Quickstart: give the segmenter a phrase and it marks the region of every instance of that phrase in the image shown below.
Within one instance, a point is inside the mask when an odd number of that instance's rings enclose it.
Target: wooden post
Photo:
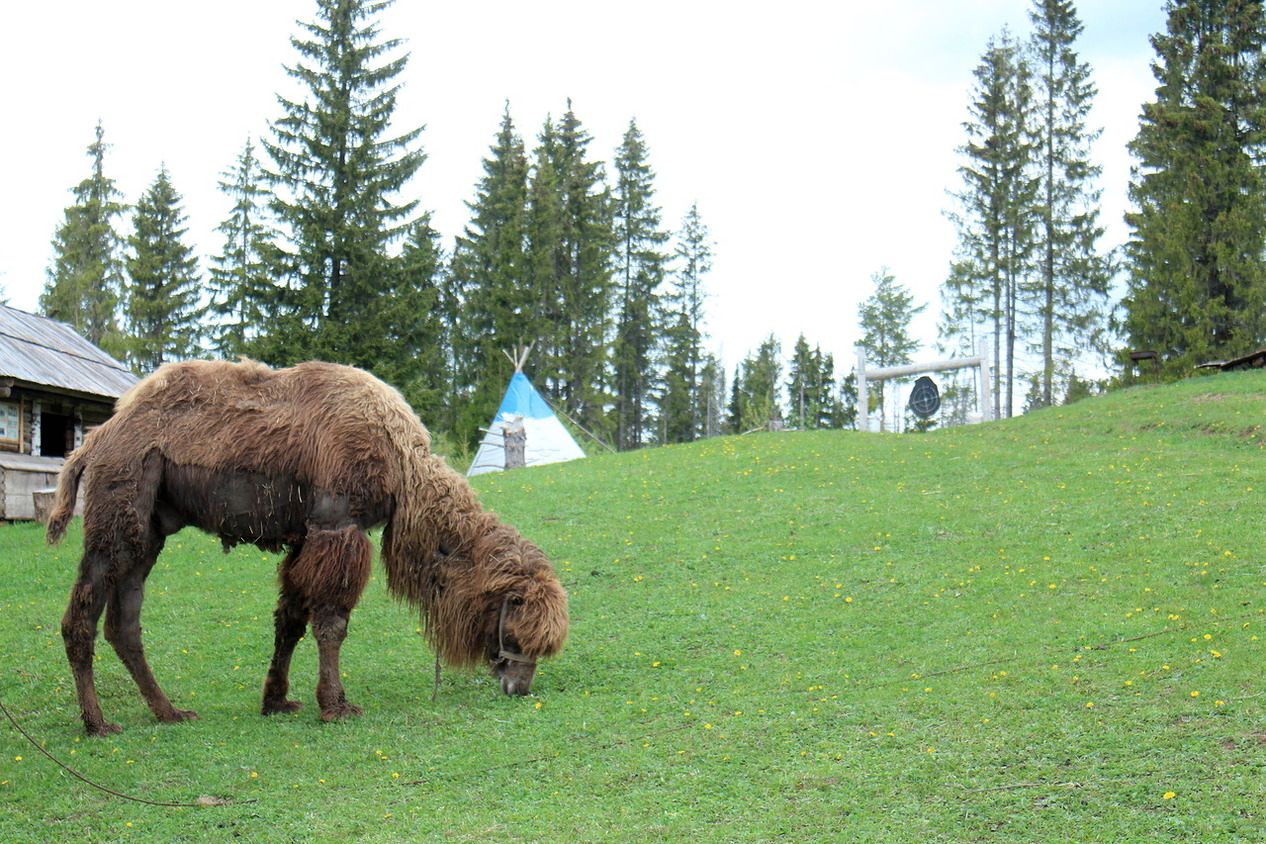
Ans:
[[[986,348],[982,340],[979,366],[980,372],[980,393],[981,415],[982,422],[992,421],[993,417],[993,407],[992,388],[990,366]]]
[[[56,489],[44,489],[32,491],[34,510],[34,517],[36,521],[41,524],[46,524],[53,505]]]
[[[505,463],[505,469],[519,468],[525,466],[526,431],[522,419],[503,424]]]
[[[869,431],[869,403],[865,351],[859,345],[856,349],[857,363],[856,367],[857,389],[857,418],[858,430],[865,432]]]

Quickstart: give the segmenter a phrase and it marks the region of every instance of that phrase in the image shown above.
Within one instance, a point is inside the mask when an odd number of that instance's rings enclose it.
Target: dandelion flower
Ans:
[[[1176,793],[1172,791],[1166,791],[1163,795],[1163,800],[1171,800],[1176,797]]]

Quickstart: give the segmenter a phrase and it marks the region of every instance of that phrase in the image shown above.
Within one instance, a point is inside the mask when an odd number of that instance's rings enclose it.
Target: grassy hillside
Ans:
[[[275,557],[247,548],[223,556],[215,540],[189,532],[175,538],[151,579],[144,627],[152,663],[176,705],[199,709],[201,721],[171,727],[154,724],[123,668],[103,643],[98,673],[105,714],[125,731],[102,741],[83,738],[57,627],[78,555],[79,537],[46,551],[35,526],[0,527],[0,638],[6,658],[0,698],[51,751],[110,787],[156,800],[230,799],[230,806],[174,809],[139,806],[93,791],[56,768],[6,726],[0,735],[0,839],[169,840],[490,840],[1239,841],[1266,837],[1263,766],[1266,762],[1266,541],[1260,525],[1266,478],[1266,376],[1254,372],[1131,390],[1007,422],[918,436],[828,432],[749,435],[480,478],[482,499],[550,552],[572,599],[569,647],[538,678],[534,698],[507,700],[484,675],[446,673],[438,703],[430,702],[431,662],[411,611],[389,600],[377,571],[343,650],[348,696],[367,711],[356,721],[321,726],[314,715],[315,647],[305,638],[294,659],[294,693],[309,703],[300,714],[264,720],[255,713],[271,649]]]

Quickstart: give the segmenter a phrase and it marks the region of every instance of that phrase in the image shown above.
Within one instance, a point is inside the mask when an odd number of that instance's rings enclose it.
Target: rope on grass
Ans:
[[[158,807],[177,808],[196,808],[212,806],[224,806],[257,802],[254,800],[232,800],[207,796],[199,797],[196,801],[190,802],[157,801],[120,792],[94,781],[61,760],[35,740],[21,725],[1,700],[0,709],[15,729],[37,750],[61,768],[76,778],[94,789],[127,801]]]

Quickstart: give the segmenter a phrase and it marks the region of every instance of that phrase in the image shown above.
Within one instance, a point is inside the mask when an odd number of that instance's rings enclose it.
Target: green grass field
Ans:
[[[1257,841],[1266,837],[1266,551],[1261,519],[1266,481],[1266,376],[1255,372],[1135,389],[1006,422],[923,435],[760,433],[481,478],[481,498],[548,551],[571,597],[572,631],[565,653],[543,667],[531,698],[507,699],[484,674],[445,673],[438,702],[431,703],[432,660],[412,611],[387,597],[379,570],[353,620],[342,660],[349,699],[365,708],[363,718],[322,726],[314,704],[315,646],[301,642],[291,679],[305,710],[264,720],[256,713],[271,648],[276,557],[245,547],[225,556],[214,539],[187,531],[173,538],[150,579],[144,623],[151,664],[176,705],[199,710],[196,723],[156,725],[114,653],[99,639],[98,683],[106,716],[125,730],[104,740],[83,737],[58,626],[81,546],[77,527],[60,548],[46,549],[36,525],[0,527],[0,698],[51,753],[110,788],[158,801],[227,800],[227,805],[168,809],[127,802],[92,789],[57,768],[6,724],[0,726],[0,841],[489,841]]]

